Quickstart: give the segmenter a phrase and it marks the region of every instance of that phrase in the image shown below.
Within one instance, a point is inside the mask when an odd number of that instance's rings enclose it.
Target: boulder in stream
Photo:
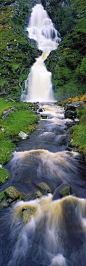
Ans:
[[[35,207],[31,207],[29,205],[27,209],[24,208],[22,211],[22,218],[24,223],[28,222],[30,219],[32,215],[33,217],[34,213],[35,215],[36,209]]]
[[[43,194],[46,194],[44,193],[43,192],[44,192],[49,193],[51,193],[51,188],[46,184],[48,183],[42,182],[40,183],[37,184],[37,185],[40,191],[41,190],[42,191]]]
[[[21,199],[21,193],[13,186],[8,187],[5,191],[5,194],[8,199],[10,198],[10,199],[14,200]]]
[[[53,195],[53,200],[56,200],[63,197],[70,195],[71,191],[71,187],[67,184],[62,184],[56,188]]]
[[[41,114],[41,118],[43,119],[47,119],[47,115],[43,114]]]

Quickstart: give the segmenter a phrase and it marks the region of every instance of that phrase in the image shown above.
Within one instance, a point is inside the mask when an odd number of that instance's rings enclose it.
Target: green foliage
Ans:
[[[80,118],[79,125],[74,126],[72,129],[73,130],[72,137],[72,145],[76,146],[78,149],[78,151],[84,154],[86,160],[86,105],[83,109],[78,111],[78,114]]]
[[[18,111],[17,111],[9,115],[6,119],[2,121],[2,127],[6,128],[5,129],[5,131],[4,136],[6,137],[10,137],[12,139],[15,137],[17,137],[20,131],[24,131],[25,133],[29,133],[29,129],[30,125],[34,124],[38,121],[38,117],[34,114],[33,113],[31,110],[20,110]]]
[[[51,53],[46,61],[47,68],[52,72],[52,81],[54,85],[54,91],[57,99],[60,100],[65,99],[69,97],[74,97],[77,95],[81,95],[85,93],[86,91],[86,5],[85,0],[73,0],[67,1],[65,0],[63,4],[61,0],[56,0],[54,3],[52,0],[48,0],[49,4],[47,5],[46,1],[43,1],[45,7],[48,11],[50,16],[54,19],[57,28],[60,32],[62,36],[62,39],[59,45],[57,50],[52,52]]]
[[[80,68],[80,72],[84,79],[85,78],[86,80],[86,58],[85,56],[82,60]]]
[[[0,184],[6,183],[5,182],[5,180],[6,182],[9,177],[9,173],[5,170],[6,169],[0,168]],[[3,191],[2,194],[0,192],[0,197],[2,200],[3,195]]]
[[[31,110],[29,109],[33,107],[34,106],[30,103],[19,103],[8,101],[6,101],[1,98],[0,99],[0,164],[4,164],[10,160],[11,159],[11,155],[14,150],[15,147],[13,141],[16,141],[14,140],[19,139],[19,137],[18,135],[20,131],[23,131],[28,134],[32,131],[34,130],[35,124],[36,124],[38,120],[38,116]],[[5,120],[2,119],[3,113],[3,112],[8,110],[13,107],[17,107],[16,108],[14,112],[9,114],[5,119]]]

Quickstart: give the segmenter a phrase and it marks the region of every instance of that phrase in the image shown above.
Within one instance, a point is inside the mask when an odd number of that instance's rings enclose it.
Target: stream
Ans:
[[[0,266],[86,266],[86,165],[83,160],[82,156],[71,147],[69,128],[74,124],[74,120],[65,119],[64,112],[64,108],[55,104],[53,89],[51,78],[52,74],[48,71],[44,62],[49,54],[54,50],[56,50],[61,40],[60,35],[54,26],[52,20],[51,20],[41,4],[37,4],[32,10],[30,19],[27,30],[30,39],[36,40],[38,49],[42,51],[42,55],[38,58],[31,68],[30,72],[25,83],[25,90],[22,89],[21,97],[21,101],[30,102],[39,102],[39,112],[40,120],[35,130],[31,133],[29,138],[16,143],[16,150],[13,154],[11,161],[5,166],[9,172],[11,178],[0,188],[0,192],[11,186],[15,187],[19,191],[20,195],[14,202],[8,198],[9,203],[7,208],[0,208]]]
[[[12,205],[7,208],[1,208],[0,211],[0,266],[79,266],[86,266],[86,177],[86,167],[80,154],[74,151],[70,144],[70,140],[69,127],[73,124],[73,120],[65,119],[64,114],[64,108],[52,103],[39,104],[39,111],[40,120],[34,132],[31,133],[30,137],[17,143],[16,149],[10,162],[6,165],[6,169],[9,170],[11,177],[4,186],[0,189],[3,190],[10,186],[15,186],[19,191],[25,195],[25,200],[21,200]],[[64,196],[64,187],[66,191]]]

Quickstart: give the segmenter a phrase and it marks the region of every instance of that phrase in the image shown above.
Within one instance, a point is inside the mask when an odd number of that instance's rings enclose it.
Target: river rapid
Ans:
[[[12,205],[7,208],[0,208],[0,266],[80,266],[86,266],[86,166],[83,161],[82,156],[71,147],[69,130],[75,121],[64,118],[64,108],[52,103],[48,104],[39,104],[39,112],[40,120],[34,132],[32,132],[29,139],[23,140],[17,143],[16,149],[10,162],[6,165],[6,169],[9,170],[11,177],[7,183],[0,188],[3,190],[10,186],[15,186],[19,191],[25,195],[25,200],[21,200]],[[66,194],[62,194],[62,188],[67,188]],[[47,189],[43,188],[43,184],[46,184]]]

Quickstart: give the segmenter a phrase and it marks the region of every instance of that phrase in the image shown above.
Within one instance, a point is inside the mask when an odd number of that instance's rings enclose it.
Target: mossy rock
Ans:
[[[56,200],[60,198],[65,197],[71,194],[71,187],[67,184],[62,184],[58,186],[55,190],[53,196],[53,200]]]
[[[8,207],[8,204],[7,199],[5,193],[5,191],[2,191],[0,194],[0,203],[1,207]]]
[[[9,205],[7,202],[7,200],[3,199],[1,203],[1,207],[7,208]]]
[[[44,182],[42,182],[36,185],[40,188],[38,189],[42,189],[42,193],[43,191],[47,193],[51,193],[51,188]]]
[[[24,201],[28,201],[33,200],[37,198],[39,198],[43,196],[43,193],[39,190],[34,190],[36,191],[32,191],[26,194],[24,193],[22,193],[22,198]]]
[[[0,202],[2,207],[9,207],[7,206],[13,203],[17,203],[16,202],[22,199],[22,194],[13,186],[8,187],[6,190],[5,190],[0,193]]]
[[[30,207],[30,205],[27,209],[23,209],[22,214],[22,218],[24,223],[28,222],[31,218],[32,215],[33,217],[34,213],[35,215],[36,209],[35,207]]]
[[[15,200],[19,198],[20,200],[21,198],[21,193],[13,186],[8,187],[5,191],[5,194],[7,198],[12,198],[10,199]]]
[[[43,195],[43,193],[39,190],[38,190],[34,192],[33,199],[42,197]]]

